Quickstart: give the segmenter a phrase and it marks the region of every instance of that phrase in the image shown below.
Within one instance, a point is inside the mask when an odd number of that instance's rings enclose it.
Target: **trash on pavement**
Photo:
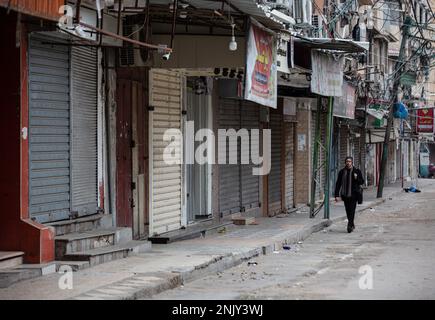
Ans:
[[[299,241],[296,243],[301,244],[303,243],[303,241]]]
[[[259,265],[258,264],[258,263],[254,261],[250,262],[248,262],[248,266],[254,265],[253,266]]]
[[[286,250],[290,250],[291,248],[291,246],[289,245],[283,245],[283,249]]]
[[[274,251],[273,252],[273,253],[278,254],[280,252],[276,250]]]
[[[409,187],[411,188],[404,188],[404,191],[408,193],[409,192],[415,193],[419,193],[422,191],[418,189],[414,186]]]
[[[373,208],[368,209],[372,212],[374,212],[376,210]]]

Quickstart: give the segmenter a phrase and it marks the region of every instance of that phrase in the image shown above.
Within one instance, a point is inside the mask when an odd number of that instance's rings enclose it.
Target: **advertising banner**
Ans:
[[[417,110],[417,132],[422,133],[433,133],[434,131],[434,109],[432,108],[430,109],[421,109]]]
[[[245,94],[245,99],[255,102],[259,104],[277,109],[277,59],[276,54],[277,48],[275,36],[273,32],[265,28],[253,19],[251,19],[251,24],[248,37],[247,48],[246,73]]]

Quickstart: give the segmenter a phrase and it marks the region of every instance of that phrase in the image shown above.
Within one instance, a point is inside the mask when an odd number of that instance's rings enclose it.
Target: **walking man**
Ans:
[[[336,183],[335,192],[335,201],[338,202],[340,197],[344,202],[346,213],[348,219],[348,223],[347,230],[350,234],[355,228],[354,221],[355,213],[357,202],[362,204],[362,191],[361,187],[364,183],[364,179],[362,175],[361,171],[353,166],[353,157],[346,157],[345,162],[345,167],[340,170]]]

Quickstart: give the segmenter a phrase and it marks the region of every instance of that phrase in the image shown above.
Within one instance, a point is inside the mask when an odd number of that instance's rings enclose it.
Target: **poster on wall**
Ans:
[[[251,20],[247,46],[246,75],[245,92],[245,99],[255,102],[259,104],[277,109],[277,59],[276,54],[277,48],[275,34],[271,31],[267,29],[253,19]]]
[[[342,96],[335,99],[334,102],[334,110],[333,112],[334,116],[338,117],[351,119],[355,119],[355,114],[356,96],[355,94],[356,88],[351,85],[347,82],[343,80],[342,92]]]
[[[317,94],[330,97],[342,97],[343,73],[344,58],[335,58],[331,55],[318,51],[312,50],[311,53],[312,66],[311,85],[311,91]]]
[[[432,108],[430,109],[421,109],[417,110],[417,132],[422,133],[433,133],[434,131],[434,109]]]

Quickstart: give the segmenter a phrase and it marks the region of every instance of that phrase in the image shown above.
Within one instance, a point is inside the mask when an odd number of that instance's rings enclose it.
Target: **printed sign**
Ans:
[[[249,33],[247,47],[246,78],[245,95],[245,99],[273,108],[277,109],[277,79],[276,42],[274,33],[262,26],[252,18]]]
[[[431,107],[431,109],[421,109],[417,110],[417,132],[422,133],[433,133],[434,131],[434,111]]]

